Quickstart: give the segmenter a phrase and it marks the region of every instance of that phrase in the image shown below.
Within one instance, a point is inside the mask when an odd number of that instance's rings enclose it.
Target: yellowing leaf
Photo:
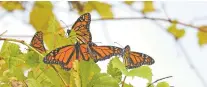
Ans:
[[[124,3],[128,5],[131,5],[135,2],[133,1],[124,1]]]
[[[199,41],[199,45],[201,45],[201,46],[205,44],[207,44],[207,33],[206,32],[202,32],[200,30],[197,34]]]
[[[34,6],[31,12],[30,13],[30,22],[37,31],[42,31],[44,33],[45,31],[48,27],[48,22],[52,16],[53,18],[54,16],[54,15],[52,11],[52,6],[51,2],[47,1],[43,2],[37,2],[39,1],[35,2]]]
[[[183,29],[178,29],[177,27],[177,23],[175,22],[174,21],[170,27],[168,27],[168,32],[169,32],[173,35],[174,35],[175,38],[178,39],[184,36],[185,32],[185,30]]]
[[[207,26],[203,25],[205,26],[200,26],[199,29],[200,31],[207,32]]]
[[[144,6],[142,10],[143,13],[151,12],[155,11],[155,9],[153,5],[153,2],[151,1],[144,1]]]
[[[168,83],[166,82],[162,82],[158,83],[156,87],[170,87]]]
[[[106,3],[95,1],[92,1],[88,3],[91,3],[95,10],[100,14],[102,18],[113,18],[113,14],[111,10],[111,5],[110,5]]]
[[[0,5],[5,9],[8,11],[19,10],[24,10],[24,8],[21,3],[22,2],[16,1],[2,1],[1,3],[0,1]]]

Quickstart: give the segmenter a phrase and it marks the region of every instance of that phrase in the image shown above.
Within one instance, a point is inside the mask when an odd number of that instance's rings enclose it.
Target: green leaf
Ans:
[[[11,77],[15,77],[19,80],[25,80],[26,78],[24,75],[24,70],[21,70],[23,69],[16,67],[18,68],[12,68],[14,69],[10,70],[9,71],[6,75],[6,76]]]
[[[59,34],[56,32],[60,31],[60,27],[59,27],[60,25],[57,21],[55,17],[50,17],[49,21],[48,22],[48,27],[46,32],[48,33],[46,34],[44,34],[45,42],[47,45],[47,47],[51,50],[55,49],[55,48],[70,44],[72,43],[64,36],[61,35],[63,34]]]
[[[147,79],[150,83],[152,79],[152,74],[151,69],[147,66],[142,66],[138,68],[135,68],[131,70],[127,73],[127,76],[135,76]]]
[[[119,87],[119,85],[116,79],[115,79],[109,75],[105,73],[98,73],[94,75],[91,81],[88,85],[87,87]]]
[[[168,32],[169,32],[173,35],[174,35],[175,38],[178,39],[184,36],[185,32],[185,31],[186,30],[177,28],[177,23],[175,22],[174,21],[170,27],[168,27]]]
[[[113,68],[112,60],[111,60],[108,65],[107,68],[107,73],[111,75],[114,79],[116,79],[118,83],[121,81],[122,75],[121,71],[117,68]]]
[[[156,87],[170,87],[170,85],[166,82],[159,82]]]
[[[39,54],[37,54],[37,53],[33,51],[29,51],[26,55],[26,64],[32,67],[35,67],[40,63],[39,60],[40,62],[39,58]]]
[[[99,67],[93,60],[87,61],[85,61],[81,60],[79,66],[80,66],[80,70],[81,84],[82,84],[81,87],[87,87],[88,82],[89,83],[93,76],[94,75],[97,73],[101,73],[99,72],[101,71]]]
[[[63,87],[64,85],[62,81],[59,76],[58,76],[56,71],[53,71],[55,70],[51,67],[46,70],[41,70],[44,71],[44,75],[51,81],[54,86],[55,84],[55,87]]]
[[[18,44],[17,46],[17,44],[6,41],[4,41],[3,45],[0,52],[0,56],[4,57],[5,58],[10,57],[14,57],[20,54],[22,54],[21,50],[18,48],[20,48]]]
[[[128,5],[131,5],[135,2],[133,1],[124,1],[124,3]]]
[[[143,13],[151,12],[155,11],[155,9],[153,5],[153,2],[151,1],[144,1],[144,6],[142,10]]]
[[[197,36],[199,40],[199,45],[201,46],[205,44],[207,44],[207,33],[205,32],[198,31]]]
[[[41,86],[40,82],[39,84],[37,80],[31,78],[26,80],[27,82],[28,87],[41,87]]]
[[[127,69],[126,69],[124,64],[120,61],[118,57],[116,57],[111,60],[111,61],[113,65],[113,68],[118,68],[122,73],[126,75],[128,73]]]

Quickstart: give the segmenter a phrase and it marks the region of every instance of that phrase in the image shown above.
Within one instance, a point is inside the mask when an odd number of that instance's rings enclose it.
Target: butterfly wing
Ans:
[[[46,52],[46,50],[44,46],[43,39],[43,34],[40,30],[39,32],[36,32],[31,41],[30,45],[41,53]]]
[[[72,27],[72,30],[75,31],[76,35],[76,38],[79,43],[86,43],[91,42],[92,39],[91,34],[89,30],[90,20],[91,22],[91,17],[90,13],[86,13],[82,15],[81,15],[77,20]],[[73,37],[71,36],[70,35],[70,29],[68,32],[69,37]]]
[[[62,66],[62,68],[66,70],[70,70],[71,69],[73,64],[72,63],[76,60],[89,60],[89,55],[87,54],[87,50],[86,46],[88,45],[84,44],[81,44],[81,45],[78,43],[74,44],[76,45],[68,45],[58,48],[54,50],[53,50],[45,56],[43,62],[47,64],[60,64],[58,65]]]
[[[90,46],[89,50],[88,48],[90,56],[90,57],[94,59],[95,62],[103,60],[108,59],[113,56],[119,55],[122,51],[122,49],[118,47],[112,46],[100,46],[92,45],[94,46]]]
[[[154,64],[154,59],[151,57],[145,54],[137,52],[132,52],[132,50],[129,54],[128,58],[123,58],[126,59],[126,63],[125,63],[127,68],[131,69],[132,68],[140,67],[142,65],[150,65]]]

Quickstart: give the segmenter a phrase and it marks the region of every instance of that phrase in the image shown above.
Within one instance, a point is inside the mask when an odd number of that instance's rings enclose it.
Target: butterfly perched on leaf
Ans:
[[[146,54],[141,53],[132,51],[130,51],[130,46],[128,45],[123,49],[123,53],[121,54],[124,60],[124,63],[127,69],[128,68],[129,69],[139,67],[143,65],[151,65],[155,63],[154,59]]]
[[[46,51],[45,47],[44,46],[43,37],[43,33],[41,31],[37,31],[39,32],[36,32],[31,41],[30,46],[31,46],[41,53],[45,53]]]
[[[74,31],[75,31],[76,35],[76,37],[75,37],[77,41],[75,44],[76,45],[67,45],[53,50],[46,55],[43,60],[45,64],[59,64],[63,68],[66,70],[68,70],[72,68],[72,65],[73,61],[78,60],[83,60],[88,61],[91,57],[95,62],[110,58],[111,56],[118,55],[120,54],[122,49],[114,46],[98,46],[94,43],[92,41],[92,37],[89,28],[91,17],[89,13],[85,13],[78,18],[74,25],[73,25],[71,30]],[[71,38],[70,35],[70,30],[68,30],[69,38]]]

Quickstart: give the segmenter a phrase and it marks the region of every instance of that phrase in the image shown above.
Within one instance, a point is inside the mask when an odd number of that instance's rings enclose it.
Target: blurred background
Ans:
[[[149,55],[155,59],[155,64],[151,65],[153,76],[153,81],[168,76],[174,76],[171,78],[162,80],[168,82],[171,86],[178,87],[207,87],[207,72],[206,68],[207,64],[207,32],[207,11],[205,11],[207,7],[207,2],[159,2],[160,1],[152,2],[127,2],[123,1],[93,2],[77,2],[57,1],[53,1],[50,3],[43,4],[38,2],[29,2],[0,2],[0,34],[6,31],[1,37],[13,38],[23,40],[30,43],[33,35],[38,30],[40,25],[48,25],[42,23],[48,20],[49,15],[54,15],[55,18],[60,25],[58,26],[64,27],[64,31],[71,28],[71,26],[77,19],[80,15],[86,12],[90,12],[92,19],[90,26],[90,30],[92,34],[93,42],[102,42],[97,45],[112,45],[124,48],[126,45],[130,45],[132,51],[142,52]],[[147,80],[140,78],[133,78],[127,77],[126,82],[131,84],[135,87],[146,87]],[[108,60],[102,62],[98,62],[103,72],[106,72],[107,63],[110,61]],[[26,46],[21,46],[23,52],[26,48]],[[3,42],[4,41],[0,41],[0,48]],[[113,43],[115,42],[120,44]]]

